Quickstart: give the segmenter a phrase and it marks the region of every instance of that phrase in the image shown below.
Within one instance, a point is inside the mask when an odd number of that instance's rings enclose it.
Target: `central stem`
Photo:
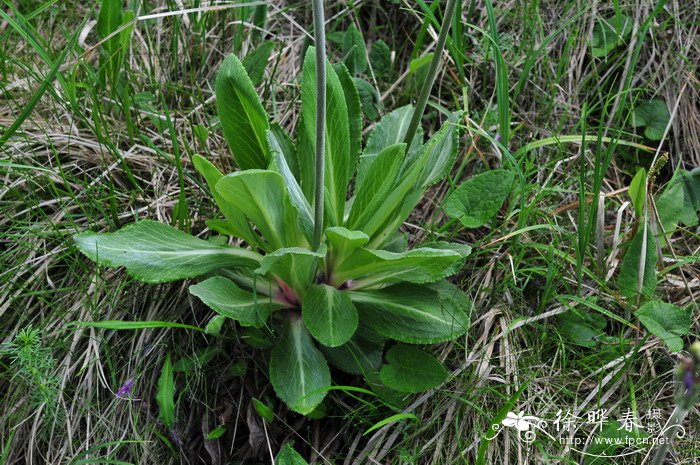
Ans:
[[[324,211],[324,164],[325,134],[326,99],[326,87],[325,24],[323,5],[323,0],[312,0],[314,23],[314,29],[316,64],[316,128],[315,169],[314,228],[312,246],[313,250],[317,250],[320,245],[323,227]]]

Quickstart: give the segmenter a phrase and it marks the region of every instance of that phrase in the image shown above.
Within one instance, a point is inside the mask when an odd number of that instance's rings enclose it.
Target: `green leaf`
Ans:
[[[271,54],[275,46],[274,42],[270,41],[266,41],[261,44],[251,52],[245,56],[242,63],[251,81],[252,85],[256,87],[261,84],[264,76],[264,72]]]
[[[662,339],[671,352],[677,352],[683,349],[683,343],[681,336],[687,335],[690,331],[692,322],[690,313],[674,305],[658,300],[654,300],[643,305],[635,314],[648,331]]]
[[[358,78],[354,78],[354,82],[358,93],[361,104],[362,111],[367,119],[370,121],[374,121],[378,120],[380,116],[381,102],[380,97],[375,87],[365,80]]]
[[[237,206],[261,232],[273,250],[291,246],[306,245],[298,226],[298,219],[297,210],[293,208],[290,199],[283,177],[279,173],[272,171],[250,169],[245,171],[237,172],[227,175],[220,179],[216,185],[216,189],[225,200]]]
[[[367,170],[366,174],[357,186],[356,193],[347,221],[348,228],[361,229],[378,210],[383,207],[383,203],[392,190],[404,158],[406,148],[405,144],[400,143],[386,147],[377,155],[375,160]]]
[[[323,400],[331,383],[330,372],[326,361],[323,356],[314,345],[301,317],[291,315],[281,334],[273,347],[270,359],[270,379],[277,395],[282,400],[293,410],[302,414],[307,414],[313,411]]]
[[[371,166],[377,156],[386,148],[393,145],[402,143],[408,129],[413,113],[413,106],[407,105],[396,110],[384,116],[374,128],[368,138],[364,151],[360,157],[356,181],[356,185],[361,185]],[[408,150],[409,154],[417,153],[422,145],[423,137],[423,132],[420,126]]]
[[[399,413],[386,418],[375,424],[364,432],[363,436],[384,426],[388,424],[408,419],[413,420],[420,424],[420,418],[414,414],[410,413]]]
[[[399,392],[384,385],[379,378],[379,371],[365,373],[365,379],[368,385],[377,396],[387,405],[396,410],[404,409],[407,406],[410,399],[410,394]]]
[[[104,39],[118,29],[122,24],[122,0],[102,0],[97,22],[95,28],[99,39]],[[106,41],[103,46],[110,58],[118,52],[120,37],[116,35]]]
[[[226,219],[226,223],[219,224],[221,230],[224,230],[226,234],[243,239],[249,244],[253,246],[262,245],[253,232],[243,212],[238,209],[235,203],[227,202],[216,189],[216,185],[223,175],[214,165],[203,157],[198,155],[193,155],[192,160],[196,170],[204,177],[218,207]],[[220,230],[212,228],[218,232],[220,232]]]
[[[101,264],[113,267],[124,266],[130,275],[139,280],[152,283],[172,281],[201,275],[222,268],[249,267],[257,266],[261,258],[259,254],[250,250],[235,247],[215,245],[207,241],[196,238],[172,227],[155,221],[143,220],[126,226],[117,232],[99,234],[90,232],[82,233],[73,237],[78,249],[91,259]]]
[[[650,227],[644,228],[644,224],[640,224],[639,229],[635,236],[632,240],[621,264],[619,275],[617,281],[619,289],[622,295],[630,299],[636,296],[638,291],[638,280],[644,235],[644,229],[647,229],[646,250],[646,254],[644,264],[644,273],[641,290],[642,295],[647,297],[651,296],[656,288],[657,283],[656,276],[656,267],[657,253],[655,240]]]
[[[304,233],[306,238],[310,243],[313,233],[313,215],[311,207],[307,199],[304,195],[296,179],[287,164],[281,145],[274,134],[269,130],[267,135],[270,152],[272,155],[271,167],[281,175],[283,179],[293,207],[296,209],[299,221],[299,226]]]
[[[361,231],[351,230],[344,227],[337,226],[326,229],[325,234],[334,251],[338,255],[342,256],[347,253],[365,245],[369,241],[369,237]]]
[[[487,223],[498,212],[510,193],[514,178],[514,173],[504,170],[493,170],[479,174],[464,182],[448,196],[445,202],[445,212],[451,218],[458,219],[465,227],[474,228],[480,227]]]
[[[354,24],[345,32],[342,50],[344,61],[351,75],[354,75],[362,73],[367,69],[367,53],[363,36]]]
[[[375,77],[379,80],[385,80],[390,78],[392,73],[391,50],[387,44],[381,39],[380,39],[373,43],[369,55],[369,61],[371,64]]]
[[[323,346],[320,348],[328,361],[338,368],[350,374],[363,375],[379,369],[381,365],[384,342],[384,338],[370,331],[359,328],[350,340],[338,347],[327,347]]]
[[[383,365],[379,373],[379,377],[383,384],[399,392],[414,393],[422,392],[438,386],[447,379],[448,373],[442,364],[432,356],[424,351],[412,346],[400,344],[389,349],[386,355],[387,364]]]
[[[229,279],[220,276],[216,276],[189,287],[189,292],[200,299],[203,303],[219,314],[226,317],[239,322],[242,326],[252,326],[259,327],[263,326],[272,312],[284,308],[283,304],[262,296],[258,298],[250,292],[240,288]]]
[[[592,51],[592,55],[597,58],[603,57],[623,43],[631,32],[634,23],[633,19],[625,15],[617,15],[610,18],[599,18],[593,27],[591,43]]]
[[[220,315],[215,315],[207,324],[204,331],[207,334],[212,335],[216,337],[221,337],[221,331],[224,324],[227,320],[227,317]]]
[[[436,290],[426,286],[401,284],[374,291],[351,291],[350,296],[359,312],[361,319],[372,330],[385,337],[408,343],[435,343],[450,340],[466,332],[469,325],[469,320],[463,309],[451,302],[445,300],[441,301]]]
[[[343,63],[336,63],[334,67],[345,95],[345,101],[347,105],[349,126],[350,148],[350,169],[349,178],[352,178],[356,170],[359,157],[362,147],[362,133],[363,127],[361,103],[359,94],[354,81],[346,67]]]
[[[292,447],[290,443],[286,443],[280,450],[275,459],[275,465],[309,465]]]
[[[259,274],[263,274],[271,273],[277,276],[288,285],[300,294],[312,283],[315,277],[319,260],[325,257],[326,249],[323,243],[318,251],[314,252],[303,248],[287,248],[279,249],[265,256],[262,260],[260,266],[255,272]]]
[[[442,126],[439,131],[430,138],[423,148],[423,150],[417,154],[415,158],[407,157],[402,168],[400,176],[408,172],[413,166],[415,159],[415,164],[422,165],[422,171],[418,185],[422,190],[433,185],[446,177],[452,167],[457,154],[459,139],[459,128],[458,124],[464,112],[459,112],[454,112]]]
[[[342,224],[346,199],[347,189],[353,166],[351,155],[350,133],[347,107],[344,90],[334,69],[327,61],[327,106],[325,164],[324,184],[327,192],[327,218],[333,226]],[[302,73],[301,97],[302,101],[301,129],[299,136],[299,157],[302,189],[307,198],[313,198],[314,186],[315,147],[316,87],[316,65],[314,47],[309,47],[306,53]]]
[[[75,321],[70,323],[79,326],[98,328],[113,330],[136,330],[158,328],[174,328],[194,330],[203,332],[205,330],[199,327],[185,324],[163,321],[156,321],[152,320],[144,321],[102,320],[104,321],[92,322]]]
[[[272,409],[267,405],[253,396],[252,400],[254,408],[261,418],[271,423],[274,419],[274,413]]]
[[[323,284],[312,285],[306,292],[302,302],[302,314],[304,322],[309,331],[321,344],[331,347],[337,347],[347,342],[354,334],[358,326],[358,317],[357,312],[346,292],[340,291],[334,287]]]
[[[194,372],[200,370],[220,352],[220,348],[213,346],[209,346],[199,350],[191,355],[180,359],[171,366],[174,373],[185,372]]]
[[[297,150],[292,140],[285,130],[277,123],[271,123],[270,130],[276,141],[279,146],[280,151],[281,151],[290,170],[293,174],[298,183],[301,183]]]
[[[645,168],[640,168],[631,182],[628,190],[628,194],[635,209],[638,218],[642,218],[643,214],[647,188],[647,172]]]
[[[557,321],[557,325],[560,333],[573,343],[580,346],[592,348],[599,345],[599,340],[605,335],[602,330],[606,327],[607,323],[605,318],[599,314],[580,311],[575,313],[572,311],[568,311],[558,316]]]
[[[661,140],[668,124],[670,120],[670,114],[667,105],[663,100],[654,99],[637,106],[633,111],[631,120],[633,127],[645,127],[645,135],[648,139],[656,141]]]
[[[453,250],[445,250],[426,248],[418,248],[405,252],[399,253],[361,248],[356,250],[336,268],[334,278],[337,283],[361,279],[362,283],[355,283],[354,286],[373,286],[378,284],[403,282],[420,283],[435,282],[448,276],[455,263],[463,257]]]
[[[165,424],[168,429],[172,429],[174,422],[175,411],[174,394],[174,375],[169,354],[168,354],[163,365],[158,381],[158,386],[156,398],[159,408],[159,418]]]
[[[658,212],[659,220],[668,238],[677,227],[679,223],[685,219],[686,208],[685,207],[685,195],[682,182],[672,182],[668,188],[656,199],[656,209]]]
[[[226,432],[228,428],[224,425],[219,425],[214,429],[207,434],[207,440],[214,440],[218,439],[223,436]]]
[[[269,127],[269,118],[243,65],[235,55],[231,54],[222,64],[216,79],[216,94],[218,111],[224,136],[238,166],[242,169],[263,169],[267,167],[268,163],[266,132]]]

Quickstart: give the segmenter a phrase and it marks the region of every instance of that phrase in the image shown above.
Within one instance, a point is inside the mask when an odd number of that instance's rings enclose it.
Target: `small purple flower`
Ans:
[[[119,389],[116,394],[117,397],[121,398],[129,396],[132,392],[134,385],[134,380],[132,379],[128,379]]]
[[[694,374],[692,368],[692,366],[688,367],[686,367],[684,374],[684,383],[686,390],[686,392],[690,393],[693,391],[694,383]]]
[[[501,138],[501,134],[499,133],[497,133],[495,137],[496,142],[500,142]]]

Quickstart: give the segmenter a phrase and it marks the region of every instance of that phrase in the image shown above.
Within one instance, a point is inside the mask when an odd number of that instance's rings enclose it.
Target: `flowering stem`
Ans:
[[[451,25],[455,10],[456,4],[456,0],[448,0],[445,10],[434,54],[432,58],[429,70],[420,92],[412,118],[404,139],[404,143],[410,146],[415,135],[421,120],[433,85],[435,80],[448,33]]]
[[[313,250],[317,250],[320,245],[323,227],[324,211],[324,160],[325,138],[326,96],[326,82],[325,23],[323,5],[323,0],[312,0],[314,23],[314,30],[316,61],[316,121],[315,176],[314,215],[314,226],[312,246]]]

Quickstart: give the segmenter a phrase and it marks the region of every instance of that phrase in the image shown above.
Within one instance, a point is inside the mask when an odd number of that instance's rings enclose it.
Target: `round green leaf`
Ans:
[[[424,351],[415,347],[403,344],[392,347],[386,354],[387,363],[381,369],[379,373],[380,380],[387,386],[400,392],[413,393],[422,392],[442,384],[448,376],[448,372],[439,361]]]

